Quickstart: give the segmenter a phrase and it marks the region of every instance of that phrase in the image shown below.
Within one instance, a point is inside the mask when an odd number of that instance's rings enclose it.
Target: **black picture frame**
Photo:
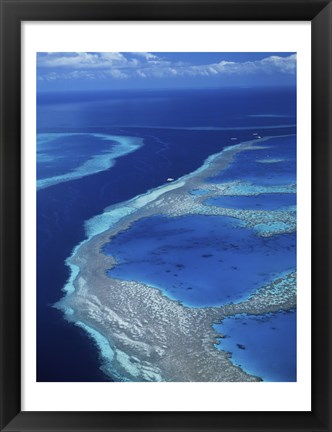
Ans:
[[[332,431],[331,412],[331,313],[331,139],[332,117],[331,102],[332,58],[331,54],[332,6],[329,0],[155,0],[75,0],[0,0],[1,8],[1,177],[1,313],[0,317],[1,329],[1,413],[0,428],[4,431],[179,431]],[[312,410],[308,412],[86,412],[25,412],[21,410],[21,233],[21,167],[20,129],[21,125],[21,21],[104,21],[108,20],[166,20],[311,21],[312,29],[312,323]]]

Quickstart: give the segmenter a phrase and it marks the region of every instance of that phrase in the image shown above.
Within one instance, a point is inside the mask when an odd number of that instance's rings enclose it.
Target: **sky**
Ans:
[[[296,86],[296,53],[290,53],[246,52],[240,53],[178,52],[166,53],[134,52],[130,53],[108,52],[50,52],[46,53],[37,53],[37,92],[98,90],[163,89],[196,88],[250,87],[265,86]]]

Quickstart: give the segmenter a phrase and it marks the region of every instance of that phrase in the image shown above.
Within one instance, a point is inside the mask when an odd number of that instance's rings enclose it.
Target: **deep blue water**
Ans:
[[[71,134],[58,140],[59,147],[53,144],[38,162],[38,176],[45,178],[54,176],[55,160],[60,174],[78,167],[93,155],[92,139],[88,135],[79,142],[79,157],[73,143],[72,133],[96,133],[140,137],[144,138],[144,146],[116,160],[115,165],[104,171],[56,184],[38,191],[37,198],[37,381],[103,381],[107,379],[99,370],[99,363],[95,346],[82,330],[64,321],[62,314],[51,306],[62,296],[61,290],[70,274],[64,262],[75,246],[85,238],[84,222],[102,211],[105,207],[132,198],[164,183],[168,177],[176,178],[199,167],[208,155],[221,151],[224,146],[233,145],[232,137],[236,136],[239,141],[251,139],[253,130],[206,131],[173,130],[166,127],[228,126],[232,127],[285,125],[295,123],[295,94],[294,90],[245,89],[221,91],[151,92],[39,94],[37,100],[37,132]],[[255,118],[248,116],[262,113],[283,114],[285,118]],[[272,135],[295,133],[293,127],[270,130]],[[257,133],[263,134],[264,129],[257,127]],[[99,140],[98,145],[110,145]],[[68,153],[63,151],[68,142]],[[69,160],[74,153],[76,160]]]
[[[151,126],[170,127],[192,127],[203,126],[234,127],[284,125],[296,123],[296,90],[292,88],[260,88],[242,89],[230,88],[232,89],[145,91],[134,91],[102,92],[39,94],[37,100],[39,108],[38,117],[38,131],[48,128],[67,131],[76,128],[97,129],[113,126],[131,126],[147,127]],[[269,117],[261,117],[262,114],[269,114]]]
[[[104,252],[115,256],[117,264],[108,274],[113,277],[126,280],[136,280],[160,288],[165,294],[190,306],[213,306],[236,301],[245,298],[256,289],[275,278],[283,271],[292,270],[296,265],[296,234],[275,235],[269,238],[258,237],[253,231],[242,227],[236,219],[225,217],[196,215],[173,218],[156,216],[140,220],[133,224],[131,228],[120,234],[104,247]]]
[[[268,148],[265,149],[253,150],[241,152],[237,157],[235,162],[227,169],[218,175],[210,179],[212,182],[224,182],[231,181],[235,179],[260,185],[286,185],[292,183],[296,183],[296,136],[288,136],[281,138],[274,138],[260,144],[257,138],[257,144]],[[270,132],[264,135],[274,134]]]
[[[224,208],[240,209],[263,210],[274,210],[283,209],[287,207],[296,205],[296,193],[274,193],[272,194],[262,194],[250,196],[222,196],[220,197],[207,199],[205,202],[206,205],[210,205],[217,206]]]
[[[245,370],[254,375],[261,377],[265,381],[281,381],[285,382],[296,381],[296,311],[290,311],[288,312],[282,312],[260,316],[246,315],[240,315],[233,317],[226,318],[221,324],[214,326],[216,330],[227,337],[221,339],[218,348],[232,353],[232,362],[237,365],[242,366]]]

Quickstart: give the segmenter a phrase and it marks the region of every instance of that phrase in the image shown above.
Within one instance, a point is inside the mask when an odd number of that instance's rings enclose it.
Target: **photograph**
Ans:
[[[331,250],[332,38],[332,0],[176,0],[97,0],[21,0],[0,0],[0,101],[0,240],[0,327],[0,431],[108,432],[332,432],[331,419]]]
[[[243,52],[38,52],[36,57],[37,151],[36,155],[37,237],[37,350],[36,381],[41,382],[110,382],[153,382],[297,382],[297,236],[297,52]]]

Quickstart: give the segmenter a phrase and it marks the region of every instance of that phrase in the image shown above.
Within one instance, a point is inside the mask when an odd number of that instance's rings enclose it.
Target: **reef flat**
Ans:
[[[206,204],[206,200],[229,195],[251,196],[265,193],[295,193],[295,184],[276,186],[259,186],[243,181],[220,183],[212,183],[211,178],[226,169],[240,153],[265,149],[269,140],[276,137],[265,137],[241,143],[209,157],[199,169],[174,181],[121,204],[106,209],[104,213],[88,221],[86,225],[88,239],[77,246],[67,262],[73,272],[65,288],[66,294],[55,306],[65,312],[66,319],[84,328],[100,347],[103,372],[117,381],[174,381],[178,382],[193,381],[261,381],[260,377],[249,374],[231,361],[231,354],[215,348],[221,335],[212,327],[226,317],[241,314],[259,315],[293,308],[296,304],[296,273],[292,271],[280,275],[251,294],[247,299],[214,307],[189,307],[167,296],[160,290],[135,280],[127,281],[108,276],[108,272],[117,265],[116,259],[103,253],[104,245],[142,219],[157,215],[175,218],[191,215],[230,217],[236,219],[247,229],[252,229],[257,236],[268,238],[277,235],[294,232],[296,228],[296,216],[295,205],[281,210],[260,210],[228,208]]]
[[[40,190],[61,183],[79,179],[111,168],[115,163],[117,159],[137,150],[142,146],[143,140],[132,136],[122,136],[97,133],[37,133],[37,167],[38,171],[37,190]],[[65,153],[67,159],[65,164],[63,153]],[[96,147],[99,147],[99,153],[96,154]],[[50,171],[55,174],[49,175]],[[62,169],[64,172],[60,173]]]

